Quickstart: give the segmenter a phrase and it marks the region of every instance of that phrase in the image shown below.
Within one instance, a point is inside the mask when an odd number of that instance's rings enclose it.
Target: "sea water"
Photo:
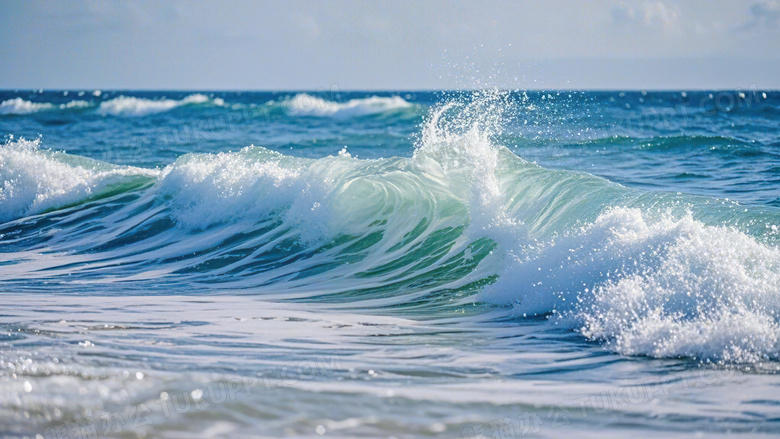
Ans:
[[[491,437],[758,437],[780,433],[780,94],[775,91],[576,92],[483,90],[471,92],[344,92],[334,87],[307,92],[0,91],[0,311],[0,437]]]

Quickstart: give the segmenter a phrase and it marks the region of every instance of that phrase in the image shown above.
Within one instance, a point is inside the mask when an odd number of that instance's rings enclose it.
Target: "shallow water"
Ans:
[[[574,434],[583,437],[677,437],[764,436],[780,432],[776,374],[780,367],[780,212],[777,92],[608,92],[346,93],[334,89],[307,93],[55,92],[0,92],[0,133],[10,135],[0,149],[0,398],[0,436],[59,437],[277,437],[557,437]]]

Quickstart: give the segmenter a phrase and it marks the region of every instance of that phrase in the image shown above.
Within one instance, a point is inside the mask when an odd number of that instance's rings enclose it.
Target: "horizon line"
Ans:
[[[105,92],[225,92],[233,93],[238,92],[273,93],[298,92],[312,92],[333,91],[355,93],[386,92],[469,92],[491,90],[518,92],[532,91],[537,92],[553,91],[558,92],[675,92],[738,91],[753,90],[765,92],[773,92],[780,91],[780,88],[755,88],[747,87],[725,88],[579,88],[561,88],[557,87],[541,88],[518,88],[496,87],[466,88],[341,88],[334,90],[323,87],[311,88],[278,88],[274,89],[250,88],[243,89],[237,88],[150,88],[143,87],[137,88],[95,87],[79,87],[69,88],[53,87],[49,88],[43,87],[8,87],[0,86],[0,92],[16,92],[23,91],[42,92],[77,91],[92,92],[96,91]]]

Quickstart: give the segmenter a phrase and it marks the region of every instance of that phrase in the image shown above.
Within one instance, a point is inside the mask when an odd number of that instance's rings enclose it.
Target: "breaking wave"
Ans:
[[[33,251],[8,269],[6,278],[39,278],[78,288],[107,282],[138,285],[184,284],[212,290],[264,295],[272,299],[321,301],[335,306],[361,307],[381,312],[400,308],[422,313],[461,311],[475,303],[507,309],[514,317],[545,316],[550,324],[567,327],[622,354],[661,357],[688,357],[707,362],[736,363],[780,360],[780,255],[777,245],[780,216],[775,210],[751,211],[724,201],[661,193],[642,193],[585,173],[549,170],[528,162],[497,143],[510,103],[502,93],[487,91],[472,99],[457,99],[435,107],[427,118],[412,158],[356,160],[346,152],[319,159],[294,158],[254,145],[232,153],[184,155],[161,171],[119,166],[41,149],[37,142],[10,142],[0,148],[0,206],[5,224],[0,225],[0,246]],[[409,106],[400,98],[369,98],[338,104],[326,102],[319,116],[364,114]],[[150,108],[147,100],[111,100],[119,108]]]

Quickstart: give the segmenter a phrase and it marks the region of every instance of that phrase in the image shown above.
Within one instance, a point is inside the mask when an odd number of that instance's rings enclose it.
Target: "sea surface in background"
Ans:
[[[765,437],[780,432],[780,92],[764,90],[647,92],[476,91],[472,92],[342,92],[335,86],[307,92],[0,91],[0,286],[0,437],[489,437]]]

